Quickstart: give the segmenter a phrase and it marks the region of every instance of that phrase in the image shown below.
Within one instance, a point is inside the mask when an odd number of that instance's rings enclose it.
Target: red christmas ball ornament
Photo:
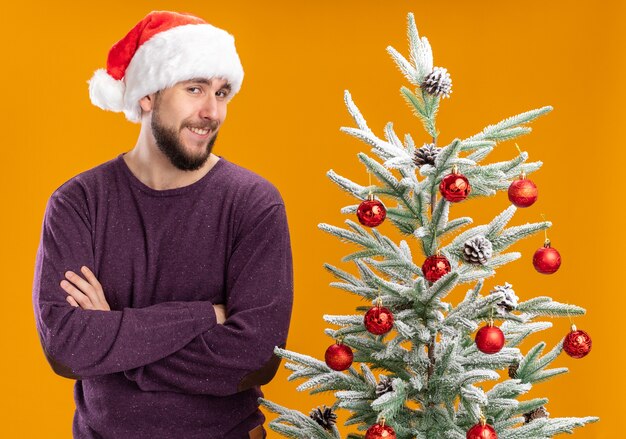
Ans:
[[[365,439],[396,439],[396,435],[395,431],[392,427],[384,425],[384,418],[381,423],[375,424],[368,428],[366,432]]]
[[[451,266],[449,262],[446,257],[445,257],[438,254],[427,257],[422,266],[422,271],[424,276],[429,282],[433,283],[451,271]]]
[[[561,257],[559,253],[556,249],[551,247],[550,241],[546,239],[544,247],[540,248],[534,253],[533,260],[533,266],[539,273],[546,274],[553,274],[558,270],[561,264]]]
[[[459,174],[456,165],[453,168],[452,173],[444,177],[441,182],[439,187],[441,195],[449,202],[459,202],[464,200],[471,193],[471,186],[467,178],[463,174]]]
[[[497,439],[497,434],[494,428],[483,420],[478,424],[474,425],[466,434],[466,439]]]
[[[387,333],[392,329],[394,320],[392,312],[388,309],[383,307],[379,304],[369,309],[364,317],[364,325],[368,332],[377,335],[381,335]]]
[[[538,189],[534,182],[526,178],[524,173],[522,173],[519,179],[512,182],[508,189],[508,195],[509,199],[515,206],[525,208],[534,204],[538,196]]]
[[[357,218],[362,225],[369,227],[375,227],[381,224],[386,219],[386,209],[382,203],[374,198],[373,194],[370,193],[367,199],[360,203],[357,210]]]
[[[572,328],[563,341],[563,350],[571,357],[577,359],[583,358],[590,352],[592,345],[591,337],[583,330],[577,330],[576,326],[572,324]]]
[[[332,345],[328,347],[325,353],[325,361],[328,366],[332,369],[336,371],[342,371],[347,369],[351,366],[353,359],[353,353],[350,347],[338,341],[337,343]]]
[[[500,328],[490,323],[490,324],[483,327],[478,331],[475,337],[475,343],[480,351],[489,354],[493,354],[499,352],[503,347],[505,343],[505,337]]]

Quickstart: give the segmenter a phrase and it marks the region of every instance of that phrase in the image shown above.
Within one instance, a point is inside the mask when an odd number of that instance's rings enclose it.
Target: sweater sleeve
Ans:
[[[285,346],[291,313],[293,297],[293,275],[290,239],[284,204],[274,204],[263,211],[262,215],[252,215],[249,210],[242,233],[230,257],[227,269],[227,318],[224,324],[219,324],[195,338],[181,350],[154,363],[124,372],[128,378],[135,381],[143,391],[168,391],[192,394],[229,395],[269,382],[275,374],[281,360],[273,354],[274,346]]]
[[[119,372],[154,362],[179,350],[199,335],[216,325],[216,318],[212,303],[203,301],[191,302],[166,302],[143,308],[128,308],[108,311],[90,310],[72,307],[66,300],[67,294],[59,284],[67,270],[79,272],[82,265],[90,267],[94,273],[94,253],[91,229],[87,208],[76,197],[64,195],[57,190],[49,199],[44,216],[41,238],[37,253],[33,286],[33,304],[38,333],[45,354],[55,372],[63,376],[79,379]]]

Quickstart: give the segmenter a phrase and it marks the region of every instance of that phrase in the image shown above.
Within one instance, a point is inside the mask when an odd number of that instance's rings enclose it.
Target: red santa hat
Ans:
[[[107,61],[107,68],[97,70],[89,82],[89,92],[92,103],[100,108],[116,112],[124,112],[128,120],[139,123],[141,116],[140,99],[147,95],[172,86],[179,82],[200,77],[205,78],[219,77],[227,80],[231,86],[231,97],[240,90],[244,72],[234,45],[234,37],[227,32],[209,24],[200,18],[188,14],[165,11],[155,11],[150,13],[143,19],[122,39],[110,49]]]

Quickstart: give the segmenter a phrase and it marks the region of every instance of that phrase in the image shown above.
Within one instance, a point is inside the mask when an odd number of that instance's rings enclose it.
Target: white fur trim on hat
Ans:
[[[93,104],[103,109],[118,112],[122,111],[124,107],[124,99],[125,85],[122,80],[117,80],[110,76],[105,69],[98,69],[89,81],[89,95]]]

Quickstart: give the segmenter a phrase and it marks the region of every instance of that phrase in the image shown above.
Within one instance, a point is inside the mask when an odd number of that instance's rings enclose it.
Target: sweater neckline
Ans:
[[[127,175],[132,185],[148,195],[159,197],[173,196],[187,194],[204,185],[218,173],[226,161],[224,157],[218,155],[219,159],[211,169],[203,176],[198,180],[188,185],[172,189],[158,190],[150,187],[144,183],[130,170],[123,157],[127,153],[122,153],[117,156],[118,167],[122,169],[123,173]]]

